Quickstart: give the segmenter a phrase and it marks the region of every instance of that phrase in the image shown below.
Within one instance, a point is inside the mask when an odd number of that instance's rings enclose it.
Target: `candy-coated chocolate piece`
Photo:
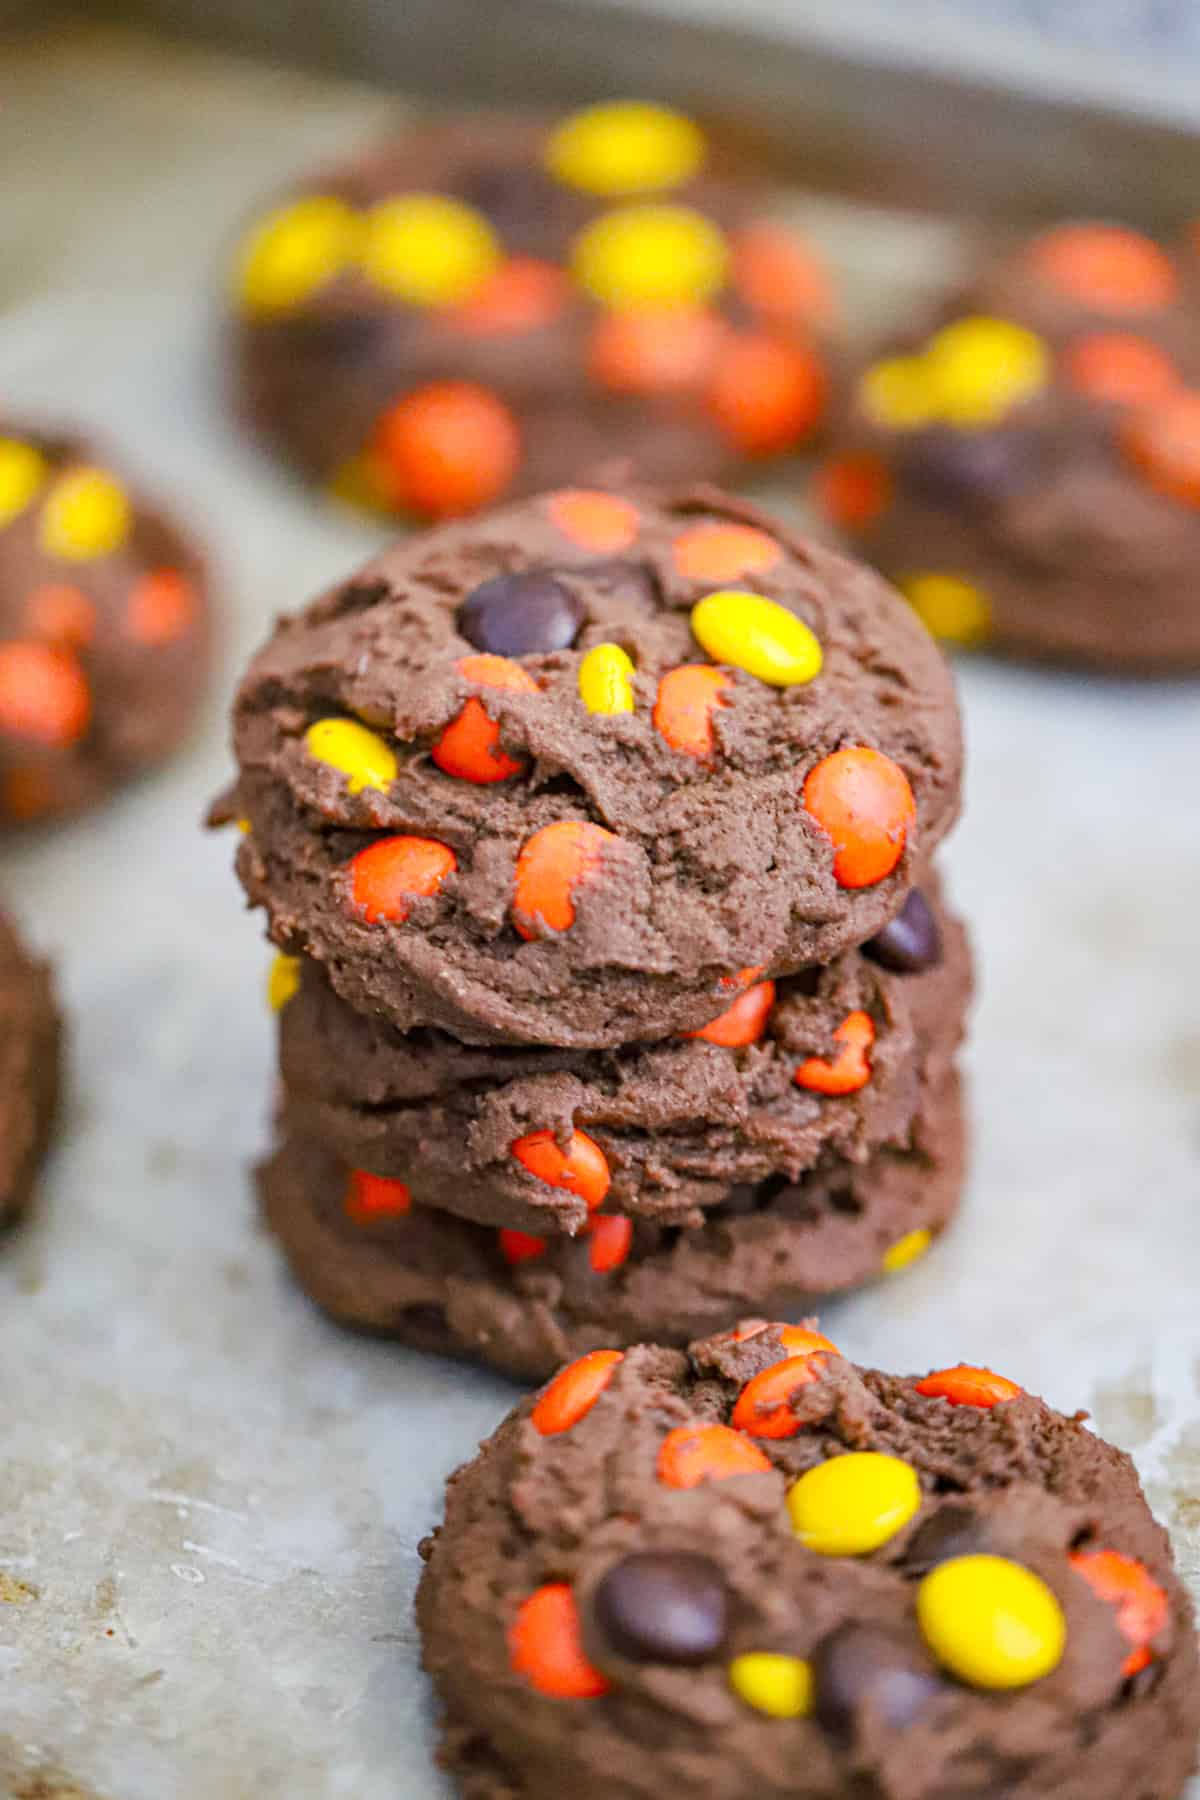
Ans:
[[[882,1725],[894,1730],[906,1730],[945,1686],[917,1646],[890,1629],[864,1622],[848,1621],[820,1640],[811,1657],[815,1716],[825,1731],[839,1744],[851,1745],[860,1735]]]
[[[626,1215],[593,1216],[588,1225],[588,1257],[591,1268],[598,1274],[610,1274],[627,1262],[633,1243],[633,1221]]]
[[[804,1717],[811,1713],[813,1701],[813,1676],[810,1664],[799,1657],[773,1652],[748,1652],[735,1657],[729,1665],[729,1681],[734,1691],[747,1705],[773,1718],[787,1720]]]
[[[968,1505],[947,1501],[921,1522],[906,1545],[903,1559],[906,1570],[919,1574],[926,1573],[943,1562],[966,1555],[975,1554],[987,1548],[986,1536],[977,1512]]]
[[[891,759],[867,746],[851,746],[833,753],[810,770],[802,790],[805,809],[832,841],[834,852],[833,873],[839,885],[850,889],[874,885],[889,876],[901,860],[916,811],[911,787],[902,769]]]
[[[267,987],[268,1002],[272,1011],[280,1012],[294,996],[300,986],[301,964],[300,958],[279,951],[273,958],[269,969]]]
[[[472,381],[446,380],[421,386],[397,400],[376,422],[369,451],[372,475],[380,491],[394,508],[435,519],[449,518],[476,510],[499,498],[512,482],[521,459],[521,434],[512,412],[494,392]]]
[[[43,489],[49,477],[49,465],[44,455],[32,445],[13,438],[0,438],[0,527],[6,525],[26,509]]]
[[[891,471],[881,457],[868,452],[846,454],[830,458],[817,473],[814,484],[814,501],[832,523],[847,531],[861,530],[873,524],[887,511],[894,495]]]
[[[662,1440],[656,1465],[657,1479],[667,1487],[689,1489],[708,1481],[719,1481],[739,1475],[769,1471],[772,1466],[768,1458],[743,1432],[718,1423],[678,1426]]]
[[[890,357],[870,365],[859,378],[857,402],[865,416],[875,424],[892,431],[912,431],[930,424],[937,415],[937,400],[928,365],[920,355]]]
[[[612,209],[585,227],[574,243],[572,262],[576,279],[593,300],[615,309],[701,304],[716,295],[725,283],[730,254],[723,233],[707,216],[691,208],[670,204],[635,204]]]
[[[866,1556],[892,1539],[919,1510],[923,1494],[915,1468],[901,1458],[877,1452],[852,1452],[831,1458],[807,1471],[788,1489],[787,1504],[793,1531],[806,1547],[824,1556]]]
[[[461,635],[482,652],[510,658],[567,649],[572,645],[585,617],[576,595],[546,569],[529,569],[489,577],[470,592],[457,610],[456,625]]]
[[[808,625],[787,608],[760,595],[742,590],[719,590],[704,597],[692,610],[691,625],[694,636],[714,661],[742,669],[769,685],[781,687],[805,684],[819,674],[822,664],[821,645]]]
[[[512,912],[515,929],[528,941],[549,933],[569,930],[575,921],[575,892],[595,874],[607,848],[619,841],[614,834],[587,821],[561,821],[536,831],[523,845],[516,864]]]
[[[444,729],[430,751],[433,760],[445,774],[485,785],[509,779],[525,770],[526,762],[499,749],[500,725],[489,716],[483,702],[471,696],[454,720]],[[521,692],[537,692],[537,682],[520,664],[502,656],[484,654],[460,659],[456,671],[466,680],[488,688]]]
[[[412,1203],[411,1193],[406,1183],[394,1178],[380,1176],[361,1170],[352,1170],[349,1176],[344,1197],[344,1209],[348,1217],[357,1225],[368,1225],[381,1221],[405,1216],[411,1211]]]
[[[775,983],[768,981],[752,986],[740,995],[727,1010],[700,1030],[684,1035],[726,1048],[740,1048],[757,1042],[763,1036],[775,999]]]
[[[1090,311],[1118,315],[1156,312],[1171,304],[1178,294],[1179,277],[1171,258],[1153,241],[1137,231],[1111,224],[1071,223],[1053,228],[1033,240],[1026,253],[1027,266],[1036,276],[1063,295]]]
[[[97,626],[97,615],[95,606],[82,589],[70,583],[43,583],[30,594],[26,607],[26,618],[30,631],[46,641],[70,648],[81,648],[94,642]]]
[[[903,593],[932,636],[964,647],[984,642],[990,633],[991,610],[986,596],[978,586],[958,576],[939,572],[923,572],[904,576],[899,583]]]
[[[695,1666],[712,1659],[723,1646],[729,1627],[729,1596],[719,1566],[706,1556],[692,1551],[652,1550],[632,1553],[608,1568],[592,1595],[592,1617],[601,1635],[618,1655],[635,1662],[659,1662],[677,1666]]]
[[[498,1234],[499,1248],[506,1261],[514,1267],[523,1262],[539,1259],[546,1254],[549,1246],[546,1238],[509,1228],[502,1228]]]
[[[1113,1607],[1119,1631],[1132,1647],[1122,1666],[1122,1674],[1128,1679],[1147,1666],[1153,1658],[1151,1643],[1165,1628],[1169,1620],[1169,1604],[1166,1593],[1140,1561],[1114,1549],[1103,1548],[1073,1552],[1069,1558],[1071,1565],[1100,1599]]]
[[[927,1397],[944,1399],[954,1406],[965,1405],[986,1409],[1019,1398],[1024,1390],[1016,1383],[987,1369],[963,1364],[933,1372],[915,1384],[917,1392]]]
[[[863,954],[884,968],[896,973],[917,975],[941,963],[943,949],[940,930],[933,912],[921,890],[913,888],[899,913],[863,946]]]
[[[828,270],[809,245],[794,232],[765,220],[751,225],[734,239],[732,281],[739,296],[753,311],[783,326],[831,322],[837,308]]]
[[[138,580],[130,591],[124,622],[126,634],[136,642],[150,646],[162,646],[176,642],[187,634],[195,625],[198,606],[196,592],[191,582],[180,571],[170,568],[153,569]]]
[[[1022,423],[1004,423],[967,430],[940,423],[911,432],[897,443],[895,453],[895,484],[906,492],[941,507],[970,508],[977,513],[985,513],[1024,490],[1036,489],[1040,479],[1044,440],[1034,431]]]
[[[83,562],[111,554],[124,544],[132,528],[132,513],[124,489],[109,473],[97,467],[82,466],[67,470],[52,486],[43,504],[39,525],[40,548],[49,556],[66,561]]]
[[[599,1145],[585,1132],[577,1130],[571,1132],[566,1151],[561,1147],[550,1130],[540,1130],[519,1138],[511,1146],[513,1156],[535,1177],[553,1187],[565,1189],[583,1199],[590,1211],[598,1208],[606,1197],[611,1181],[611,1174],[607,1160]]]
[[[1173,500],[1193,508],[1200,507],[1200,390],[1177,388],[1155,403],[1137,408],[1124,420],[1120,442],[1125,454],[1151,486]]]
[[[799,1087],[831,1096],[840,1096],[855,1092],[866,1085],[871,1075],[870,1051],[875,1041],[875,1027],[870,1015],[858,1009],[847,1016],[833,1035],[842,1047],[834,1059],[809,1057],[795,1069],[794,1080]]]
[[[791,1406],[791,1397],[800,1389],[818,1380],[825,1367],[825,1354],[817,1347],[789,1356],[753,1376],[739,1394],[731,1416],[732,1426],[755,1437],[776,1439],[793,1437],[802,1427]],[[820,1340],[829,1352],[836,1354],[835,1347],[826,1340]]]
[[[268,316],[292,311],[349,267],[358,251],[362,235],[360,218],[345,202],[328,195],[310,195],[269,213],[254,229],[243,245],[235,275],[235,294],[240,307],[249,314]]]
[[[92,715],[91,695],[84,673],[71,650],[38,643],[16,641],[0,644],[0,734],[53,748],[65,748],[79,741],[87,731]]]
[[[315,722],[305,733],[305,745],[314,760],[328,765],[345,775],[347,791],[355,795],[369,788],[384,791],[397,776],[398,766],[396,754],[381,736],[358,720],[330,717]]]
[[[417,306],[447,306],[462,302],[478,289],[499,264],[501,255],[496,235],[483,215],[461,201],[433,193],[414,193],[397,197],[374,206],[364,219],[361,264],[366,279],[393,297]]]
[[[607,1692],[609,1683],[588,1661],[583,1651],[578,1613],[572,1589],[567,1583],[555,1582],[540,1587],[521,1604],[509,1630],[508,1641],[512,1668],[542,1695],[555,1699],[595,1698]]]
[[[1051,1673],[1060,1663],[1066,1644],[1066,1621],[1058,1598],[1041,1578],[1017,1562],[987,1553],[956,1557],[939,1564],[921,1582],[916,1595],[917,1621],[928,1646],[938,1661],[962,1682],[987,1690],[1009,1690],[1024,1687]]]
[[[1051,371],[1051,358],[1045,343],[1028,328],[1006,319],[978,316],[958,319],[933,335],[924,355],[932,388],[937,417],[958,428],[976,428],[996,423],[1047,387]]]
[[[554,177],[569,186],[604,198],[660,191],[683,184],[697,174],[705,158],[705,139],[699,127],[684,114],[657,104],[631,100],[600,103],[570,115],[550,134],[545,151],[546,166]]]
[[[881,1261],[881,1271],[889,1275],[901,1272],[923,1257],[929,1249],[933,1241],[932,1234],[927,1228],[921,1227],[906,1233],[889,1247]]]
[[[601,490],[569,489],[553,494],[547,502],[548,512],[555,525],[573,545],[598,555],[613,555],[630,547],[637,538],[640,528],[640,518],[636,505],[620,496]]]
[[[584,657],[579,665],[578,680],[580,696],[587,710],[593,714],[614,715],[632,713],[635,705],[632,681],[635,670],[633,662],[625,651],[617,644],[605,643],[594,646]]]
[[[713,718],[716,711],[727,704],[726,694],[731,684],[722,671],[706,664],[682,665],[667,672],[660,681],[652,716],[655,727],[670,746],[681,753],[700,760],[709,759],[716,748]]]
[[[827,409],[829,382],[822,360],[813,348],[765,334],[743,333],[723,344],[709,386],[708,405],[715,422],[741,454],[751,459],[777,456],[798,448],[821,422]]]
[[[434,896],[458,863],[451,848],[435,840],[401,835],[380,839],[359,852],[349,864],[351,893],[354,904],[368,923],[403,922],[408,916],[412,899]]]
[[[595,1350],[563,1368],[542,1391],[530,1414],[531,1423],[541,1436],[553,1436],[570,1429],[588,1414],[611,1381],[616,1367],[623,1359],[623,1353],[616,1350]]]
[[[1122,406],[1139,405],[1159,400],[1181,383],[1178,370],[1168,353],[1152,341],[1130,332],[1098,332],[1088,334],[1069,344],[1062,357],[1062,372],[1069,385],[1100,403]]]
[[[733,523],[727,524],[710,521],[692,526],[677,537],[672,546],[672,557],[678,572],[688,580],[723,582],[770,570],[781,561],[782,551],[777,540],[758,528]]]
[[[590,339],[587,367],[592,380],[615,393],[642,395],[684,394],[698,390],[710,375],[731,333],[728,323],[714,309],[697,306],[670,306],[658,308],[608,311],[598,318]]]
[[[472,336],[497,336],[535,331],[551,325],[564,312],[570,297],[570,282],[565,272],[556,265],[534,257],[512,256],[496,266],[467,299],[441,313],[441,322],[450,330]]]

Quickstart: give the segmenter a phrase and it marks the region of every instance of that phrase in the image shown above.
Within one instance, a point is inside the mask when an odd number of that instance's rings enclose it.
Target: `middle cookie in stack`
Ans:
[[[243,681],[234,718],[239,778],[229,806],[246,820],[238,873],[287,958],[276,971],[284,1084],[280,1145],[261,1177],[266,1211],[307,1290],[341,1317],[537,1377],[590,1346],[654,1335],[678,1343],[749,1308],[777,1311],[861,1282],[918,1254],[956,1206],[964,1153],[955,1062],[971,976],[962,930],[946,915],[928,862],[957,811],[962,747],[946,664],[904,605],[878,578],[708,489],[670,498],[562,492],[405,542],[274,633]]]

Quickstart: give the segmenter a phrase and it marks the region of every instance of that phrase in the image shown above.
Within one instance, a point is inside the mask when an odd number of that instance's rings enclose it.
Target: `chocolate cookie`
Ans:
[[[1173,257],[1139,233],[1112,226],[1069,225],[1044,233],[998,263],[989,263],[937,318],[905,335],[861,373],[852,412],[836,451],[817,479],[817,498],[828,516],[902,589],[933,632],[949,641],[1096,666],[1152,672],[1200,668],[1200,617],[1191,574],[1200,543],[1200,310]]]
[[[918,974],[887,971],[866,951],[849,951],[827,968],[749,987],[701,1036],[603,1051],[473,1048],[434,1030],[402,1035],[378,1018],[356,1013],[338,998],[315,963],[277,965],[276,979],[295,978],[298,988],[279,1013],[284,1128],[326,1144],[353,1167],[405,1181],[418,1205],[446,1210],[488,1225],[573,1234],[585,1229],[595,1207],[660,1224],[693,1226],[736,1185],[795,1179],[826,1153],[863,1163],[880,1144],[904,1141],[923,1088],[943,1082],[961,1037],[972,972],[964,931],[915,891],[909,913],[923,916],[934,960]]]
[[[169,755],[189,726],[205,671],[208,624],[204,569],[198,553],[166,516],[133,492],[89,444],[68,436],[9,426],[0,427],[0,828],[80,810],[101,801],[113,787]]]
[[[61,1029],[48,966],[32,959],[20,941],[10,920],[0,911],[0,1228],[18,1216],[27,1207],[53,1122],[59,1090]]]
[[[960,1366],[917,1379],[855,1368],[812,1329],[752,1324],[682,1351],[653,1347],[591,1352],[522,1404],[449,1484],[444,1525],[421,1547],[426,1563],[416,1602],[426,1664],[444,1709],[443,1759],[467,1800],[546,1800],[567,1790],[579,1800],[642,1800],[676,1789],[698,1800],[962,1800],[1003,1795],[1005,1800],[1172,1800],[1195,1763],[1200,1687],[1193,1609],[1127,1457],[1000,1375]]]
[[[394,1336],[416,1347],[477,1357],[519,1378],[541,1380],[569,1357],[601,1346],[655,1340],[678,1344],[752,1310],[799,1315],[829,1296],[898,1271],[919,1258],[956,1212],[963,1181],[966,1136],[957,1081],[927,1092],[903,1139],[854,1164],[827,1151],[793,1183],[782,1178],[733,1188],[692,1230],[599,1212],[579,1240],[492,1229],[414,1203],[406,1184],[350,1171],[324,1147],[296,1132],[258,1172],[263,1209],[302,1288],[324,1309],[345,1323]]]
[[[834,304],[828,275],[806,242],[765,216],[761,183],[743,180],[692,121],[664,108],[617,102],[554,123],[481,116],[425,126],[316,176],[255,223],[241,247],[234,279],[236,381],[240,409],[254,429],[309,476],[341,496],[386,510],[435,518],[463,514],[508,495],[602,477],[617,465],[660,483],[717,477],[743,464],[794,450],[819,428],[827,408]]]
[[[701,489],[669,499],[564,491],[399,545],[276,631],[251,664],[235,703],[236,787],[215,812],[245,819],[238,873],[281,949],[319,960],[344,1000],[403,1029],[435,1024],[467,1041],[601,1047],[703,1027],[747,984],[831,960],[890,920],[958,810],[962,739],[949,671],[919,624],[876,577],[713,491]]]

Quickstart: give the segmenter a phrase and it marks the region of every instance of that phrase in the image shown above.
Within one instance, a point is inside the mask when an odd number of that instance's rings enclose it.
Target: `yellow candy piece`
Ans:
[[[607,307],[636,310],[700,304],[713,296],[724,285],[729,262],[729,248],[721,231],[705,216],[689,208],[669,205],[630,205],[603,214],[579,235],[573,249],[573,267],[576,278],[592,297]]]
[[[278,1012],[293,998],[298,989],[300,981],[300,959],[280,952],[273,958],[268,975],[267,994],[269,1005],[273,1011]]]
[[[980,643],[989,636],[991,619],[988,600],[981,590],[961,577],[939,572],[924,572],[908,575],[901,580],[900,587],[928,631],[935,637],[965,646]]]
[[[921,1581],[917,1594],[917,1620],[931,1652],[951,1673],[972,1686],[990,1689],[1021,1688],[1048,1675],[1060,1663],[1066,1643],[1066,1622],[1058,1600],[1046,1583],[1024,1566],[999,1556],[979,1554],[955,1558],[939,1565]]]
[[[0,526],[5,525],[27,508],[47,481],[49,471],[46,459],[36,448],[17,439],[0,439]]]
[[[551,134],[544,157],[549,171],[563,183],[600,196],[655,192],[683,183],[697,173],[704,159],[706,146],[702,131],[687,117],[666,107],[637,101],[622,101],[596,105],[572,115]]]
[[[916,356],[890,358],[876,363],[865,370],[860,379],[858,393],[859,404],[865,415],[875,423],[892,430],[915,430],[932,422],[936,413],[936,396],[929,369],[924,358]]]
[[[287,312],[299,305],[353,262],[360,240],[361,228],[359,217],[343,200],[314,194],[271,212],[255,227],[244,244],[235,271],[235,292],[244,311],[264,315]]]
[[[399,299],[418,306],[439,307],[462,302],[481,286],[501,260],[501,247],[489,223],[478,211],[462,202],[438,194],[412,193],[381,203],[368,212],[361,261],[364,274],[372,283]]]
[[[749,591],[721,590],[707,595],[691,610],[692,633],[714,661],[743,669],[769,685],[780,687],[809,683],[821,670],[823,658],[820,643],[809,627],[782,605]]]
[[[918,1510],[922,1498],[919,1480],[912,1466],[900,1458],[876,1452],[856,1452],[834,1457],[805,1472],[789,1489],[787,1504],[794,1534],[809,1548],[825,1556],[865,1555],[889,1541]]]
[[[368,787],[383,791],[396,778],[398,767],[396,755],[382,737],[358,721],[339,718],[327,718],[314,723],[305,734],[305,745],[313,758],[338,770],[346,776],[348,792],[355,795]]]
[[[579,667],[578,680],[581,699],[589,712],[608,715],[630,713],[635,709],[632,682],[634,664],[621,646],[606,643],[598,645],[586,653]]]
[[[812,1711],[814,1684],[811,1666],[801,1658],[777,1653],[756,1652],[739,1655],[731,1661],[728,1671],[730,1684],[739,1697],[758,1711],[780,1719],[792,1719],[808,1715]]]
[[[326,490],[330,498],[339,504],[360,511],[382,513],[391,510],[377,478],[375,460],[365,451],[344,461],[334,472],[328,482]]]
[[[884,1273],[893,1274],[904,1270],[925,1255],[932,1242],[932,1234],[928,1228],[916,1228],[893,1243],[883,1256],[881,1266]]]
[[[129,535],[132,523],[130,507],[122,487],[103,469],[81,466],[64,474],[51,489],[41,513],[39,532],[40,545],[48,555],[70,561],[84,561],[110,554],[119,548]]]
[[[939,417],[957,427],[980,427],[1000,422],[1012,409],[1044,388],[1051,377],[1051,360],[1044,342],[1029,329],[1004,319],[979,316],[962,319],[940,330],[930,341],[924,358]]]

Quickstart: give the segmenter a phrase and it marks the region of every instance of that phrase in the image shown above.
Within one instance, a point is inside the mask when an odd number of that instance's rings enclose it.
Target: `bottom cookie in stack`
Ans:
[[[0,912],[0,1228],[26,1209],[52,1126],[58,1100],[61,1027],[48,967],[30,957],[6,916]]]
[[[543,1238],[477,1224],[412,1202],[404,1183],[351,1170],[326,1148],[293,1132],[258,1172],[263,1210],[301,1286],[321,1307],[345,1323],[390,1335],[419,1348],[475,1356],[519,1378],[542,1379],[564,1361],[598,1347],[646,1340],[681,1345],[746,1313],[801,1314],[835,1294],[897,1271],[918,1258],[951,1219],[959,1202],[966,1162],[962,1086],[955,1076],[923,1097],[905,1143],[881,1147],[863,1164],[830,1154],[797,1180],[738,1187],[695,1228],[663,1226],[609,1214],[598,1215],[584,1236]]]

